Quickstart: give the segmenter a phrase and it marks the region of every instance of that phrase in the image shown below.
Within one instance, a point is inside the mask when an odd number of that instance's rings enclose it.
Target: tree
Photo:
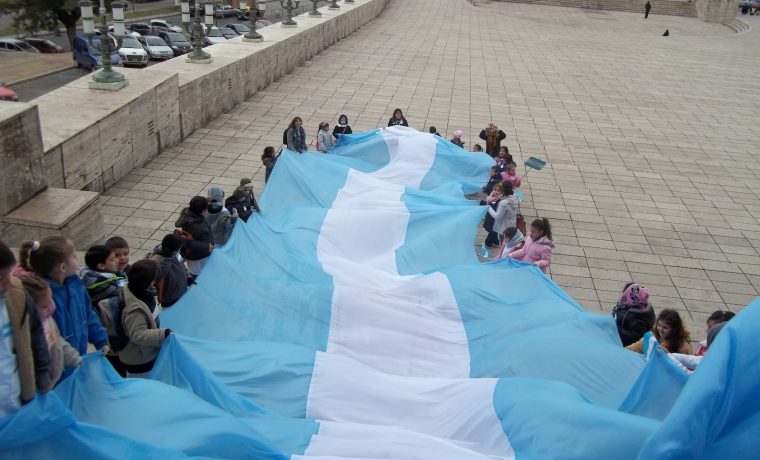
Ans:
[[[77,0],[0,0],[0,13],[14,15],[14,26],[19,30],[23,30],[32,34],[44,31],[54,31],[58,29],[61,23],[65,28],[69,41],[72,45],[76,32],[76,26],[81,14]]]

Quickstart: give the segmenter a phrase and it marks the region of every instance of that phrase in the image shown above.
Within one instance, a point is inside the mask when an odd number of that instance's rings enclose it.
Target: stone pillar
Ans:
[[[46,188],[47,184],[43,168],[43,144],[37,107],[26,103],[8,102],[0,102],[0,184],[2,184],[2,193],[0,193],[0,216],[4,216]]]
[[[695,0],[698,18],[707,22],[722,22],[736,17],[738,10],[738,0]]]

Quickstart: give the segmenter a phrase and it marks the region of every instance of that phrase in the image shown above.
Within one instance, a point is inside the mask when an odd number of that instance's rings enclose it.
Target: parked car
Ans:
[[[163,19],[151,19],[149,25],[156,31],[169,31],[179,33],[183,33],[183,28],[175,25],[168,21]]]
[[[63,47],[47,39],[35,38],[26,38],[22,40],[28,44],[35,48],[42,53],[62,53],[65,51]]]
[[[159,32],[158,36],[166,42],[168,46],[172,49],[175,56],[177,56],[188,53],[192,50],[192,45],[183,34],[175,32],[163,31]]]
[[[174,57],[174,52],[159,36],[142,36],[137,39],[148,53],[149,58],[158,60],[167,59]]]
[[[11,89],[6,86],[4,82],[0,82],[0,100],[9,101],[18,101],[18,97],[16,93]]]
[[[234,30],[230,28],[225,26],[220,26],[219,29],[224,37],[225,38],[229,40],[234,38],[240,35],[239,33]]]
[[[152,27],[146,23],[134,23],[126,25],[127,30],[139,33],[141,35],[152,35],[153,31]]]
[[[130,29],[125,28],[126,37],[127,36],[129,36],[135,38],[136,38],[142,35],[138,32],[128,30]],[[108,29],[110,35],[114,33],[114,26],[112,25],[108,25]],[[96,34],[100,36],[100,31],[96,29]]]
[[[76,62],[77,67],[81,68],[83,67],[92,70],[101,67],[101,55],[97,48],[91,46],[85,37],[79,36],[75,36],[72,46],[72,50],[73,58]],[[121,62],[118,52],[113,52],[111,58],[112,65],[119,65]],[[93,42],[95,45],[99,44],[99,37],[93,37]]]
[[[240,13],[237,14],[238,19],[243,20],[248,20],[250,16],[250,11],[251,7],[247,5],[242,8],[240,8]],[[256,18],[261,18],[263,15],[264,11],[260,10],[257,10]]]
[[[149,59],[147,52],[136,38],[132,37],[124,37],[122,41],[122,45],[118,52],[122,62],[125,67],[132,66],[140,66],[144,67],[147,66]]]
[[[231,16],[236,16],[241,13],[241,10],[234,8],[229,5],[216,5],[214,8],[214,16],[219,18]]]
[[[0,40],[0,52],[19,52],[40,53],[37,49],[31,45],[20,40],[13,38],[5,38]]]
[[[226,27],[234,31],[239,35],[243,35],[248,33],[251,31],[249,26],[246,24],[227,24]]]
[[[206,34],[204,38],[204,46],[214,45],[213,44],[226,42],[227,40],[219,29],[218,27],[212,26],[207,29]]]

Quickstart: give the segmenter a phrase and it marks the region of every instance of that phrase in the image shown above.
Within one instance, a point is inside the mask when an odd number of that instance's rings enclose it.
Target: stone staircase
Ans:
[[[722,22],[722,24],[729,28],[733,30],[738,34],[742,34],[751,30],[751,26],[737,18],[732,18]]]
[[[644,14],[644,6],[647,0],[493,0],[498,1],[517,3],[523,3],[550,6],[570,7],[600,10],[606,10],[632,12]],[[697,17],[696,0],[690,2],[686,0],[651,0],[652,6],[651,15],[665,15],[691,17]]]

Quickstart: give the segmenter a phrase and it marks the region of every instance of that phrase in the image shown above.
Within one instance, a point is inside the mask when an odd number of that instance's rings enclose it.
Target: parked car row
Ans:
[[[41,53],[60,53],[64,52],[64,48],[47,39],[31,38],[20,39],[10,38],[0,39],[0,51],[7,52],[18,52]]]

